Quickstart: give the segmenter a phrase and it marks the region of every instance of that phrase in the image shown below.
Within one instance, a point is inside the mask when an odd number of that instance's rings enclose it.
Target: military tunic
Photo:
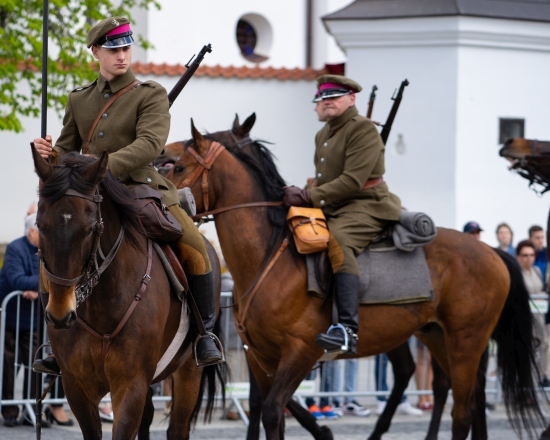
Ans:
[[[387,225],[388,221],[396,221],[400,218],[401,204],[399,198],[390,192],[385,181],[371,188],[363,189],[367,181],[383,176],[385,171],[384,160],[384,145],[376,128],[369,119],[359,115],[356,107],[351,107],[338,117],[328,122],[317,134],[315,140],[316,148],[314,158],[316,170],[314,188],[310,189],[310,195],[314,206],[323,209],[332,237],[329,247],[329,254],[334,272],[358,273],[356,257],[372,239]]]
[[[102,116],[94,131],[89,148],[90,153],[99,155],[106,149],[109,154],[109,168],[114,177],[127,185],[146,184],[163,193],[166,206],[180,203],[177,192],[173,184],[158,173],[151,164],[160,153],[166,143],[170,128],[170,120],[169,105],[166,90],[156,82],[147,81],[121,95],[107,110]],[[102,76],[92,83],[76,89],[69,96],[60,137],[56,142],[55,149],[61,154],[72,151],[80,151],[85,144],[91,127],[98,113],[112,95],[136,79],[130,68],[126,73],[108,81]]]
[[[153,81],[147,81],[129,90],[117,98],[101,117],[93,133],[89,146],[89,153],[99,155],[106,149],[109,154],[108,166],[113,176],[128,186],[145,184],[161,192],[170,211],[182,225],[184,233],[178,244],[183,250],[179,256],[185,271],[189,274],[198,275],[209,272],[211,268],[206,246],[201,235],[191,219],[180,209],[177,191],[173,183],[161,176],[151,164],[160,153],[166,143],[170,128],[169,104],[166,90],[159,84]],[[129,68],[125,74],[115,77],[109,82],[101,75],[92,83],[76,89],[69,96],[61,133],[54,148],[60,155],[72,151],[80,152],[85,144],[92,125],[99,112],[112,95],[137,79]]]

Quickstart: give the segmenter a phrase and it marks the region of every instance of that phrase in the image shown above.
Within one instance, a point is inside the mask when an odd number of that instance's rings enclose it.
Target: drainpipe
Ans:
[[[305,63],[306,68],[312,67],[312,56],[313,34],[313,0],[306,0],[306,30]]]

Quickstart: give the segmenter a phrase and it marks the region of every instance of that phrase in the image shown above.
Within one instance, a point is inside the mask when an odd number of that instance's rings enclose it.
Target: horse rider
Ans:
[[[399,221],[401,209],[400,199],[390,192],[382,177],[385,171],[384,158],[384,144],[376,127],[368,118],[359,115],[355,106],[356,94],[363,89],[358,83],[344,76],[336,75],[324,75],[316,79],[318,88],[314,99],[317,118],[327,124],[316,134],[314,161],[316,171],[307,188],[303,189],[292,186],[285,189],[284,203],[288,206],[313,206],[323,210],[331,236],[328,246],[328,254],[334,274],[339,325],[333,326],[326,332],[316,336],[316,344],[328,351],[344,350],[353,353],[357,352],[358,312],[359,305],[358,292],[359,271],[356,258],[376,235],[380,233],[390,222]]]
[[[191,219],[179,205],[179,197],[175,186],[157,172],[152,163],[164,147],[170,130],[169,103],[166,90],[159,84],[153,81],[145,81],[137,85],[120,95],[101,116],[89,143],[89,153],[100,155],[105,150],[109,151],[108,166],[113,176],[129,187],[144,184],[160,191],[169,210],[182,226],[184,233],[175,246],[175,250],[188,277],[189,285],[208,334],[211,334],[216,319],[214,286],[211,265],[203,238]],[[83,149],[94,120],[109,98],[136,80],[130,66],[133,40],[129,19],[122,17],[110,17],[101,21],[91,28],[87,36],[87,44],[99,64],[99,76],[94,82],[75,89],[69,95],[60,136],[53,146],[51,136],[34,139],[34,145],[43,158],[48,158],[50,154],[59,155]],[[221,362],[223,357],[213,337],[197,337],[197,363],[202,366]],[[37,371],[55,374],[59,374],[59,367],[54,357],[38,360],[32,365]]]

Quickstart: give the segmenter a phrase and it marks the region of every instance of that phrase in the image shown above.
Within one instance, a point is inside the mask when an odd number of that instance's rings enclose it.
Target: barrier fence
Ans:
[[[0,387],[1,393],[0,408],[12,405],[20,405],[22,416],[34,424],[35,420],[33,405],[35,403],[33,374],[29,374],[38,342],[36,338],[36,328],[31,327],[28,332],[20,329],[21,319],[17,318],[15,328],[6,328],[6,321],[8,304],[14,307],[19,318],[22,301],[29,301],[22,297],[23,291],[14,291],[8,295],[0,305]],[[305,406],[307,398],[314,398],[318,401],[320,397],[337,398],[342,404],[344,398],[359,399],[362,404],[368,406],[377,402],[376,398],[388,396],[393,384],[392,368],[381,367],[387,374],[387,384],[390,391],[383,390],[381,382],[377,388],[375,378],[375,357],[354,360],[356,368],[351,367],[352,372],[346,371],[347,360],[325,363],[323,368],[313,370],[294,394],[295,399]],[[248,400],[249,387],[248,370],[243,345],[239,338],[233,322],[230,308],[223,308],[222,313],[222,329],[227,360],[232,376],[226,387],[227,402],[225,411],[235,410],[244,423],[249,423],[243,404]],[[55,386],[42,403],[46,404],[67,403],[60,385],[61,381],[57,381]],[[405,393],[411,404],[416,404],[411,400],[420,395],[432,394],[430,389],[416,389],[414,377],[410,381]],[[493,396],[492,400],[496,402],[500,401],[500,389],[497,375],[494,380],[487,383],[486,393]],[[162,384],[155,386],[154,402],[168,402],[171,396],[164,395]],[[231,292],[222,292],[222,306],[231,306]],[[490,380],[491,374],[495,369],[494,350],[491,350],[488,372]],[[5,361],[10,355],[5,349],[12,346],[16,347],[13,353],[13,364]],[[45,389],[51,377],[40,375],[41,389]],[[413,336],[410,340],[410,348],[415,358],[417,346],[416,340]],[[13,378],[6,382],[4,373],[11,368],[14,372]],[[25,349],[24,340],[35,341],[33,350]],[[38,300],[32,303],[30,315],[37,314]],[[344,389],[351,377],[355,379],[354,389]],[[5,399],[5,390],[13,389],[14,393]],[[335,389],[340,391],[325,392],[321,389]],[[43,344],[47,339],[47,333],[43,332]],[[110,401],[108,396],[102,401]]]

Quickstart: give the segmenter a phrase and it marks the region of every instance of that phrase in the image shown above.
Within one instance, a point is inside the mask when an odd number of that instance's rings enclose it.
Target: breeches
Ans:
[[[200,232],[186,212],[179,206],[179,205],[175,204],[168,207],[169,210],[180,224],[183,230],[183,236],[177,241],[178,254],[182,267],[187,274],[194,275],[202,275],[211,271],[211,264],[209,259],[205,242]]]
[[[387,222],[364,214],[364,221],[358,222],[356,213],[347,217],[346,213],[342,213],[337,216],[327,216],[327,222],[331,237],[328,244],[328,254],[332,267],[334,273],[348,273],[359,275],[359,273],[356,257],[361,253],[374,237],[386,227]]]

